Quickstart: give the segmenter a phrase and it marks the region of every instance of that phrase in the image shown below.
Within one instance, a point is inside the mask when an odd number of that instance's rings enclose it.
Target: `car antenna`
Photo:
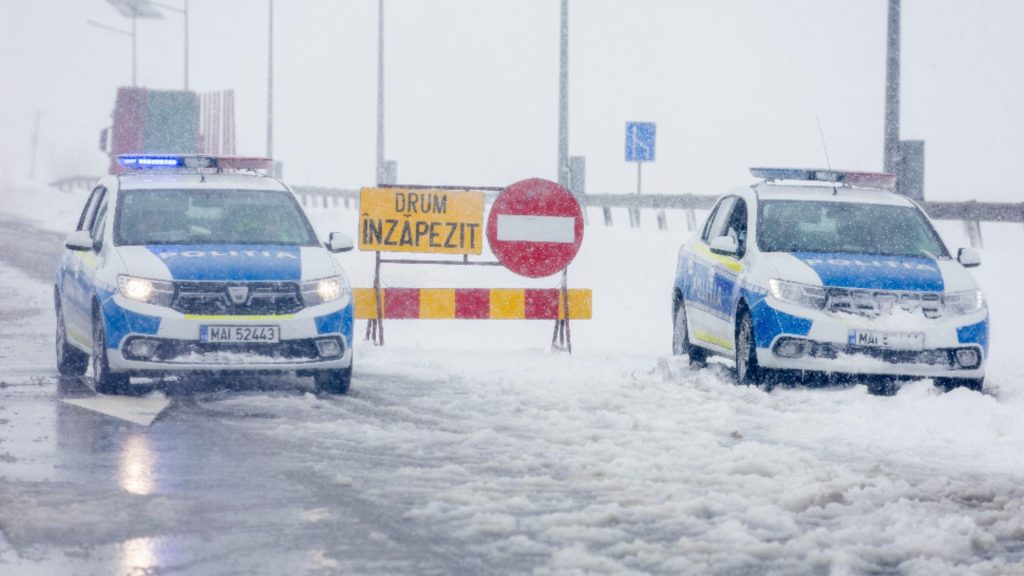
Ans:
[[[820,117],[820,115],[816,115],[819,132],[828,170],[831,172],[832,170],[828,152],[825,138]],[[834,181],[833,182],[833,196],[837,195],[838,189]]]

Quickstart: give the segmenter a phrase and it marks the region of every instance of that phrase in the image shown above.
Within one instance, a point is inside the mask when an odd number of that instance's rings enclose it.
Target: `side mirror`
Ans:
[[[332,232],[329,236],[329,240],[326,246],[329,251],[333,253],[338,253],[350,251],[354,248],[353,240],[349,235],[339,232]]]
[[[734,256],[738,253],[739,247],[736,239],[731,236],[721,236],[713,239],[710,243],[710,249],[713,253],[723,255]]]
[[[64,246],[69,249],[75,251],[94,251],[94,243],[88,231],[82,230],[72,232],[68,235],[64,243]]]
[[[968,268],[981,266],[981,256],[979,252],[972,248],[965,247],[959,249],[957,259],[964,267]]]

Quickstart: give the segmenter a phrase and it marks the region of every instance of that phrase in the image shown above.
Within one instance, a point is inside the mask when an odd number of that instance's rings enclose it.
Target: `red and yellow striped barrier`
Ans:
[[[485,289],[411,288],[384,288],[382,296],[383,316],[387,319],[542,319],[561,320],[566,318],[560,289]],[[570,320],[589,320],[592,315],[592,291],[588,289],[569,289],[568,293]],[[376,320],[378,315],[374,288],[354,288],[353,293],[356,319]]]

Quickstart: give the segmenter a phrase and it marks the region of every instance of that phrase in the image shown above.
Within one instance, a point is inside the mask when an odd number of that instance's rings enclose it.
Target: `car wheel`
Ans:
[[[673,354],[678,356],[687,355],[691,361],[703,365],[706,361],[706,352],[702,349],[691,344],[688,336],[687,321],[684,303],[681,301],[676,303],[676,308],[673,323],[673,335],[672,346]]]
[[[98,394],[116,394],[129,385],[130,379],[127,374],[111,373],[107,357],[104,326],[98,312],[93,315],[93,335],[92,358],[94,389]]]
[[[314,376],[316,391],[331,394],[346,394],[350,386],[352,370],[351,366],[345,369],[325,371],[318,373]]]
[[[865,382],[870,395],[881,396],[894,396],[899,390],[899,385],[895,378],[883,376],[868,376]]]
[[[947,392],[959,387],[960,387],[979,392],[983,391],[984,378],[976,379],[950,378],[935,378],[934,381],[935,386],[943,388]]]
[[[756,354],[756,348],[752,318],[745,309],[741,314],[736,335],[735,353],[736,375],[737,383],[743,385],[758,385],[767,380],[765,371],[759,367]]]
[[[55,336],[56,348],[56,356],[58,373],[62,376],[82,376],[88,367],[89,356],[71,345],[67,340],[65,321],[58,295],[55,306],[56,318],[56,332]]]

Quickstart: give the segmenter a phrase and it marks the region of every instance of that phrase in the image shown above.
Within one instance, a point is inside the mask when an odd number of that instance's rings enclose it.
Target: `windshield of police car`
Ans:
[[[317,245],[317,237],[290,193],[280,191],[224,190],[155,190],[128,190],[122,192],[115,224],[115,241],[121,245],[181,244],[244,244]]]
[[[767,200],[760,203],[757,239],[759,248],[767,252],[828,253],[846,253],[936,258],[948,257],[948,253],[933,228],[922,213],[914,207],[841,202],[778,200]]]

